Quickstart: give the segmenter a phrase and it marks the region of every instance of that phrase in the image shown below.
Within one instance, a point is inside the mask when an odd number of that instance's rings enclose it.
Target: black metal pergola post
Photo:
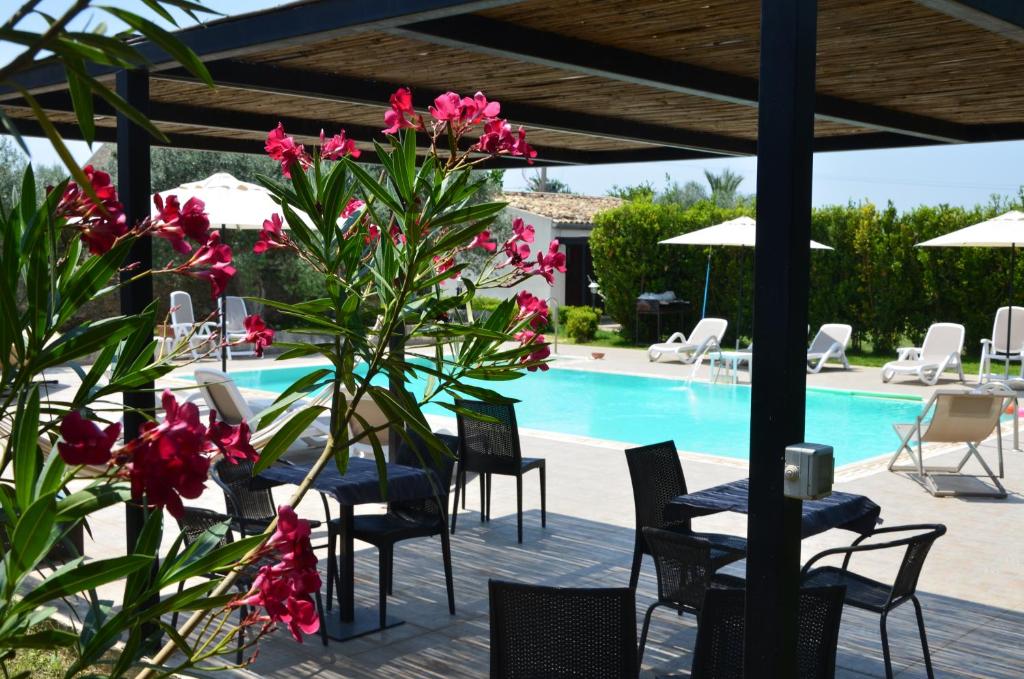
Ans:
[[[796,632],[799,579],[801,501],[786,498],[783,493],[785,446],[803,441],[805,420],[806,336],[809,273],[809,249],[815,92],[816,0],[775,0],[761,3],[760,85],[758,111],[757,233],[755,253],[754,360],[751,403],[745,675],[748,679],[790,679],[797,676]]]
[[[119,197],[124,206],[127,223],[133,226],[149,215],[150,186],[151,182],[149,133],[132,122],[125,116],[117,114],[117,160]],[[136,438],[145,419],[144,413],[153,413],[155,409],[154,384],[150,383],[123,394],[125,408],[123,416],[124,437],[126,441]],[[149,74],[144,70],[121,70],[116,75],[116,90],[121,97],[145,115],[149,105]],[[120,291],[120,312],[125,315],[136,315],[142,313],[154,299],[152,277],[144,276],[126,284]],[[152,268],[152,241],[148,237],[135,240],[124,264],[132,267],[121,275],[123,281]],[[128,552],[133,550],[144,521],[144,511],[133,504],[126,504],[126,535]],[[119,360],[131,360],[122,355]]]

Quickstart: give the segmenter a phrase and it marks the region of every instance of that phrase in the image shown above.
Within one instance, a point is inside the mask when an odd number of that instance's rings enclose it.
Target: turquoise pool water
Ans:
[[[747,385],[712,384],[569,369],[552,368],[514,381],[486,383],[488,387],[521,401],[516,405],[517,419],[522,427],[631,443],[650,443],[671,439],[683,450],[741,459],[748,457],[750,389]],[[833,445],[839,466],[893,451],[899,442],[890,424],[913,421],[923,405],[919,400],[884,398],[862,393],[810,389],[807,394],[806,440]],[[313,370],[315,366],[231,372],[240,387],[280,393],[297,378]],[[433,404],[425,409],[427,413],[451,416],[451,412]],[[412,384],[412,394],[422,393],[423,382]]]

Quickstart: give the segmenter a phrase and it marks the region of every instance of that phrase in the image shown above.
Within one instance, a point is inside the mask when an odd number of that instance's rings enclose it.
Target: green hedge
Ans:
[[[598,329],[599,319],[597,312],[589,307],[581,306],[566,306],[561,309],[562,315],[560,319],[569,337],[576,343],[584,343],[592,341],[595,337]]]
[[[812,237],[836,249],[811,252],[809,318],[812,329],[824,322],[845,322],[853,325],[855,347],[870,343],[876,353],[889,353],[903,341],[919,342],[931,322],[946,321],[965,324],[967,354],[976,353],[979,340],[989,336],[996,307],[1005,304],[1009,257],[1007,249],[969,248],[916,248],[915,244],[1022,206],[1020,197],[1015,203],[999,200],[970,209],[946,206],[923,206],[901,213],[890,205],[882,209],[868,203],[815,209],[812,216]],[[692,302],[685,326],[687,331],[699,316],[708,248],[658,245],[659,240],[730,219],[744,210],[723,210],[704,203],[686,210],[650,203],[631,203],[596,216],[591,241],[595,270],[609,315],[622,325],[627,336],[633,335],[636,296],[643,292],[671,291]],[[746,338],[751,334],[753,252],[747,248],[713,248],[708,315],[730,319],[729,344],[737,331]],[[1024,281],[1019,268],[1015,273],[1015,288],[1024,294]],[[737,309],[741,292],[744,301],[739,323]]]

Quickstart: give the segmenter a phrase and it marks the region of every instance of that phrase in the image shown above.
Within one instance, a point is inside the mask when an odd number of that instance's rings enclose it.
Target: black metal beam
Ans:
[[[478,11],[515,3],[522,0],[320,0],[316,2],[306,2],[230,17],[179,31],[175,35],[204,61],[228,58],[320,40],[360,31],[385,29],[406,22],[446,19],[461,13]],[[67,87],[64,69],[59,64],[38,68],[14,79],[19,86],[34,93]],[[135,46],[148,63],[148,70],[153,71],[176,67],[177,63],[157,44],[140,39]],[[113,75],[117,68],[96,65],[89,68],[94,76]],[[18,95],[15,87],[4,84],[0,88],[0,100]]]
[[[1024,3],[1019,0],[915,0],[921,5],[974,25],[987,31],[1018,42],[1024,42]]]
[[[611,139],[707,152],[719,155],[754,155],[757,144],[752,140],[664,125],[644,123],[626,119],[545,107],[502,99],[503,112],[517,123],[533,128]],[[361,79],[263,64],[227,60],[208,64],[212,79],[220,86],[274,94],[282,94],[368,106],[385,109],[390,96],[401,84]],[[194,83],[198,80],[186,71],[179,68],[154,74],[154,78]],[[414,102],[423,110],[433,102],[433,93],[414,90]]]
[[[756,228],[753,342],[754,346],[750,428],[748,541],[744,676],[748,679],[789,679],[798,676],[796,651],[801,529],[801,502],[783,496],[785,446],[804,441],[806,378],[806,326],[808,314],[809,254],[815,90],[816,0],[775,0],[761,3],[760,98],[758,117],[757,224]]]
[[[587,75],[746,106],[757,106],[758,83],[755,79],[594,43],[548,32],[517,26],[480,16],[463,15],[444,20],[401,25],[388,29],[389,33],[462,50],[536,64]],[[862,103],[828,95],[816,95],[815,106],[816,118],[855,126],[924,138],[943,143],[971,141],[968,127],[959,124]]]

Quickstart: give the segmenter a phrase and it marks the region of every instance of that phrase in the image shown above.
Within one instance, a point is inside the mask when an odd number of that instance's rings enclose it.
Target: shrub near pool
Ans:
[[[597,313],[589,307],[563,307],[563,313],[566,333],[575,343],[585,343],[593,340],[597,332],[599,318]]]

